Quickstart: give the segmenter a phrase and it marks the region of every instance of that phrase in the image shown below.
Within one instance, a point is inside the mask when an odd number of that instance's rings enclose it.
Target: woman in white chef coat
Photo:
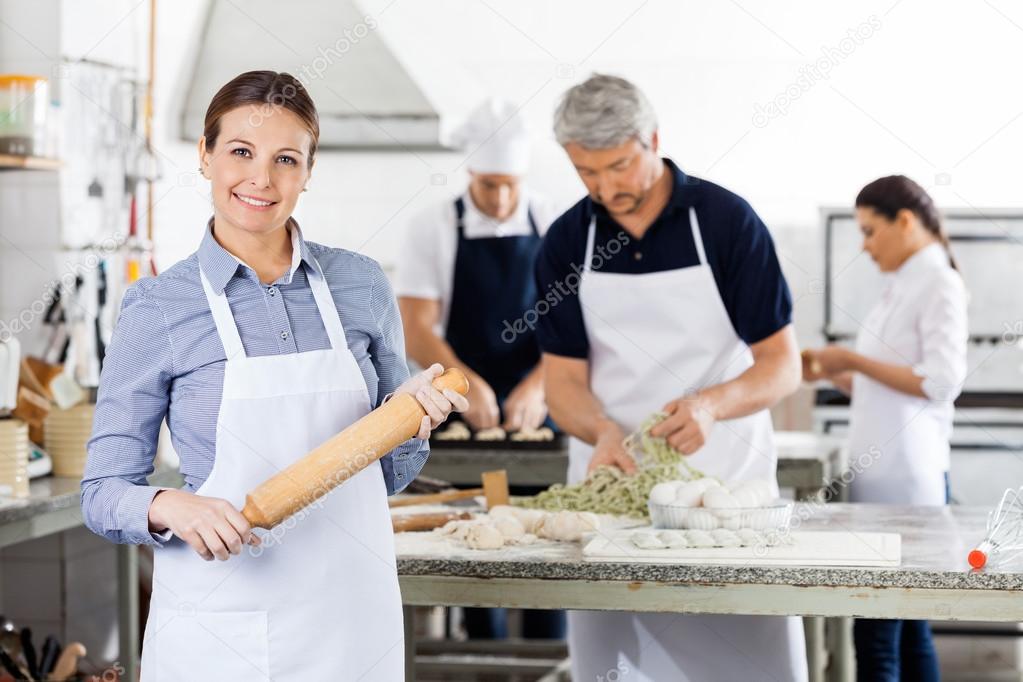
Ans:
[[[155,278],[143,279],[129,289],[105,360],[82,491],[83,514],[88,527],[115,542],[153,545],[155,561],[151,607],[143,648],[143,681],[307,680],[356,679],[390,682],[404,678],[403,625],[387,496],[406,486],[422,467],[428,454],[425,438],[453,410],[467,409],[465,398],[429,385],[440,365],[409,379],[398,307],[379,264],[359,254],[306,241],[291,214],[311,175],[319,130],[316,109],[299,81],[285,72],[258,71],[241,74],[221,88],[210,103],[199,148],[200,172],[210,181],[213,213],[196,252]],[[247,492],[380,405],[392,393],[413,394],[426,411],[419,433],[268,533],[258,537],[239,510]],[[161,422],[166,418],[186,485],[179,490],[148,486]]]
[[[866,185],[855,199],[856,211],[865,250],[877,264],[885,280],[883,294],[861,324],[854,351],[834,345],[804,352],[804,378],[809,381],[826,379],[851,396],[850,457],[860,464],[849,489],[852,502],[924,505],[942,505],[947,502],[953,405],[966,377],[967,297],[963,282],[955,266],[937,208],[925,189],[905,176],[887,176]],[[927,622],[859,619],[855,626],[858,678],[866,681],[938,680],[938,664]]]

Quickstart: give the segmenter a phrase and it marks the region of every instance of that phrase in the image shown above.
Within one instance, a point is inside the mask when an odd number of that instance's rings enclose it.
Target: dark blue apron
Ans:
[[[527,212],[532,233],[528,235],[466,239],[464,225],[465,202],[461,197],[455,203],[458,236],[451,301],[445,337],[455,353],[463,362],[491,385],[501,405],[512,390],[540,361],[540,349],[534,331],[519,324],[522,333],[515,333],[513,329],[526,312],[536,306],[537,294],[533,271],[534,262],[541,245],[541,239],[531,210]]]

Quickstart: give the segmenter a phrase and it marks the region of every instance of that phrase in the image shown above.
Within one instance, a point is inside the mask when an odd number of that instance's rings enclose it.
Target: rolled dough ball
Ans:
[[[525,533],[513,542],[519,545],[530,545],[536,542],[537,536],[531,533]]]
[[[498,441],[505,440],[506,436],[506,432],[500,427],[494,427],[478,431],[475,435],[475,439],[479,441]]]
[[[545,516],[537,526],[536,533],[539,537],[560,541],[577,541],[581,539],[584,533],[599,530],[599,516],[590,512],[558,511]]]
[[[478,523],[469,528],[465,540],[467,546],[472,549],[485,550],[502,548],[504,544],[504,537],[500,531],[495,525],[488,523]]]
[[[508,505],[498,505],[489,510],[489,515],[492,519],[504,516],[512,516],[518,520],[523,526],[526,533],[535,533],[537,525],[548,512],[536,509],[530,509]]]
[[[704,493],[702,502],[704,506],[710,509],[733,509],[738,507],[739,503],[729,491],[721,487],[713,487]]]
[[[491,519],[492,523],[506,539],[516,540],[522,537],[526,532],[525,528],[521,522],[513,515],[506,515]]]
[[[640,549],[663,549],[665,546],[656,533],[649,531],[637,531],[632,533],[631,538],[634,545]]]

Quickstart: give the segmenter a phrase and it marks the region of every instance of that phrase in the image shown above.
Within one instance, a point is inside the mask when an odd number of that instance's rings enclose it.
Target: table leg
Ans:
[[[803,617],[808,674],[808,682],[824,682],[827,656],[825,641],[824,619],[820,617]]]
[[[405,605],[403,609],[404,637],[405,677],[405,682],[414,682],[416,678],[415,663],[416,654],[415,619],[415,611],[416,607]]]
[[[119,639],[119,662],[124,671],[120,679],[130,682],[134,682],[139,679],[139,653],[138,649],[139,635],[139,579],[138,546],[131,544],[118,544],[117,550],[118,601],[119,617],[118,635]]]
[[[828,618],[825,626],[829,655],[829,662],[827,678],[828,682],[850,682],[854,681],[855,661],[853,642],[853,618]]]

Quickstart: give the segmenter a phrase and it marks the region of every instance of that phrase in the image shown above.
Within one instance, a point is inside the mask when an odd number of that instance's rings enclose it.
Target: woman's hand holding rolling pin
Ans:
[[[241,552],[243,544],[260,545],[260,538],[252,533],[250,524],[240,512],[227,500],[199,495],[186,491],[169,489],[159,491],[153,499],[148,513],[150,530],[157,532],[168,530],[189,544],[202,558],[208,561],[214,558],[223,561]]]
[[[439,363],[432,366],[403,383],[394,393],[405,393],[414,396],[426,412],[422,420],[417,437],[424,440],[428,439],[432,430],[444,422],[452,411],[463,412],[469,408],[469,402],[465,397],[454,391],[447,389],[442,392],[432,386],[432,382],[443,373],[444,369]]]

